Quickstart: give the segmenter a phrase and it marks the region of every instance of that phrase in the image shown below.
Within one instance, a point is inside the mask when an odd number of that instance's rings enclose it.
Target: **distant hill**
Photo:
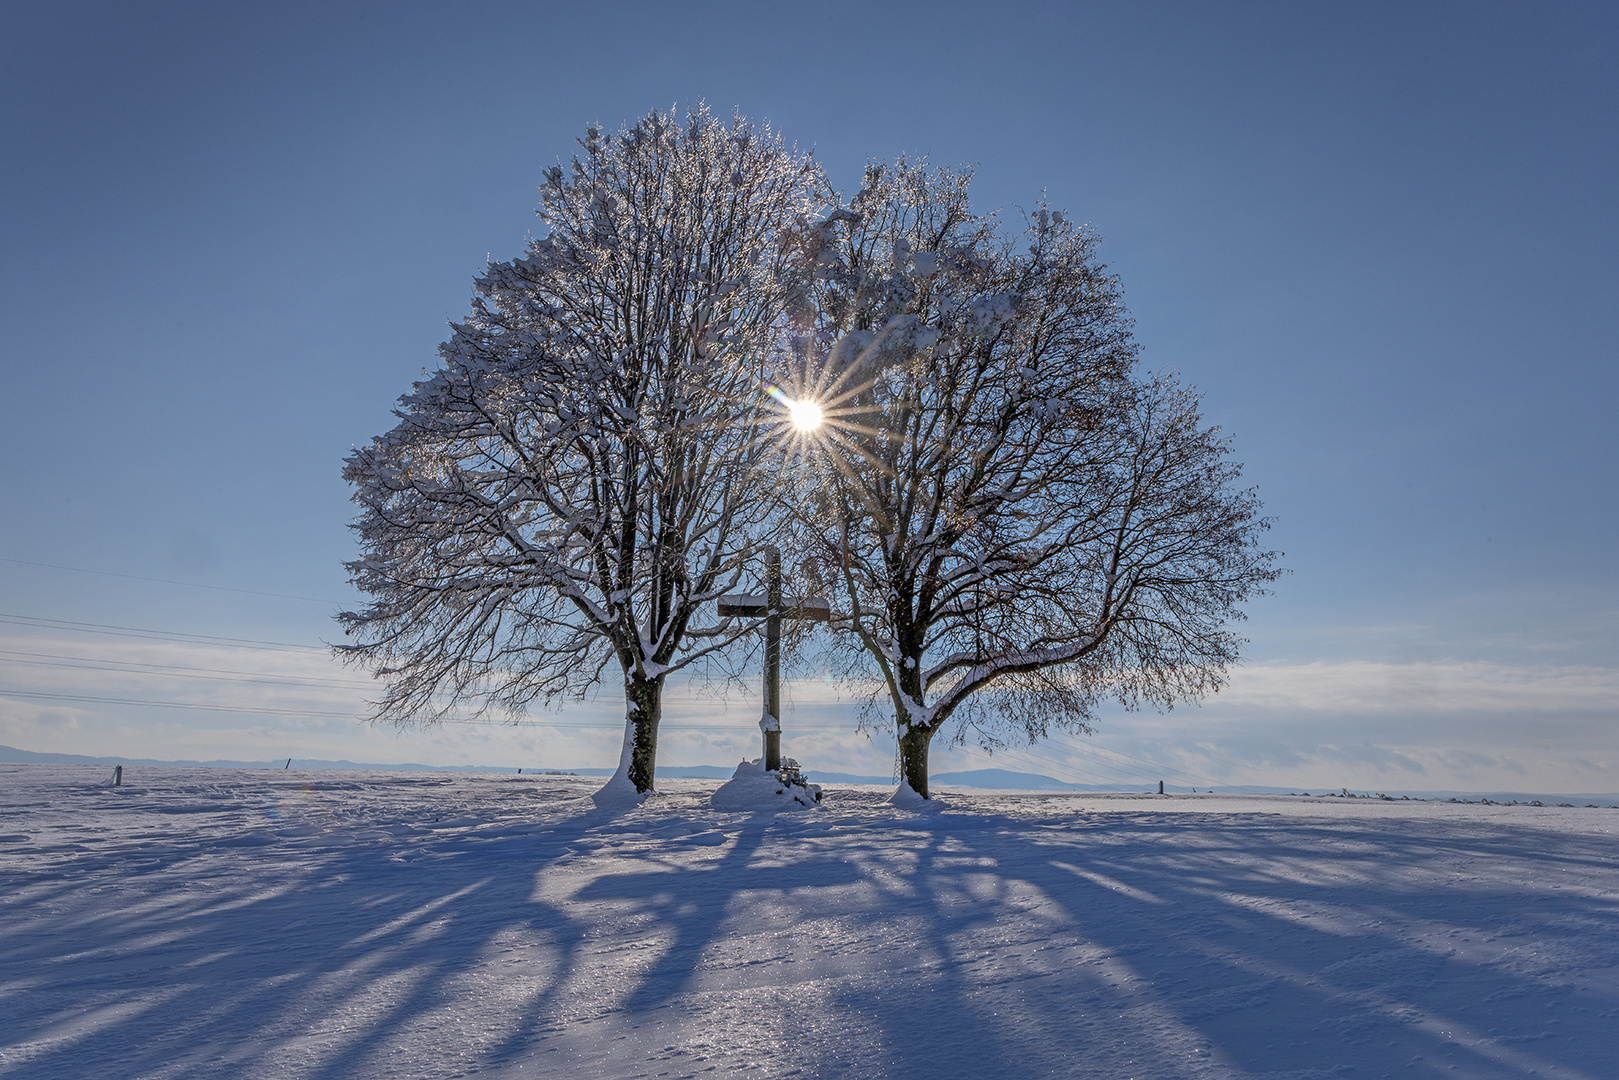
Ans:
[[[891,776],[885,775],[881,776],[853,774],[815,770],[805,770],[805,776],[813,783],[825,784],[830,783],[887,785],[892,785],[896,782]]]
[[[931,774],[930,780],[934,786],[1015,791],[1140,792],[1151,790],[1147,784],[1081,784],[1062,781],[1049,776],[1001,769],[982,769]],[[282,770],[287,768],[288,758],[265,761],[219,760],[165,760],[36,752],[0,745],[0,764],[67,764],[71,765],[181,767]],[[1619,794],[1562,794],[1461,791],[1389,791],[1385,794],[1394,798],[1476,801],[1482,799],[1498,802],[1542,800],[1549,804],[1619,805]],[[420,771],[509,774],[518,770],[515,766],[454,765],[448,766],[413,763],[361,763],[344,760],[292,759],[290,768],[304,770]],[[659,766],[657,776],[670,778],[729,779],[735,766],[700,765],[696,766]],[[806,776],[814,783],[894,785],[893,777],[805,769]],[[1303,787],[1219,786],[1219,794],[1311,794]],[[606,768],[565,769],[523,766],[524,774],[557,774],[596,777],[610,777],[615,770]],[[1318,796],[1337,795],[1333,789],[1318,786],[1313,793]],[[1171,795],[1189,792],[1187,786],[1168,785]],[[1369,791],[1356,791],[1352,797],[1376,797]]]
[[[1141,790],[1141,785],[1123,786],[1119,785],[1103,786],[1068,783],[1048,776],[995,768],[931,774],[930,784],[1006,790],[1057,790],[1062,791]]]
[[[220,759],[204,761],[131,758],[113,755],[88,755],[36,752],[0,745],[0,764],[31,764],[123,765],[130,766],[233,768],[240,769],[282,769],[287,766],[288,758],[263,761]],[[417,763],[360,763],[343,760],[321,760],[292,758],[291,767],[302,769],[328,769],[480,772],[507,773],[514,769],[486,766],[439,766]],[[611,775],[612,770],[605,770],[602,775]]]
[[[286,769],[288,758],[255,761],[227,759],[201,760],[165,760],[121,757],[114,755],[89,755],[36,752],[0,745],[0,764],[56,764],[255,769]],[[933,782],[949,785],[1016,790],[1082,790],[1077,786],[1047,777],[996,769],[934,774]],[[291,758],[292,769],[323,769],[503,773],[512,773],[517,768],[479,765],[442,766],[417,763],[370,763],[336,760]],[[658,766],[657,775],[671,778],[729,779],[736,766],[699,765],[695,766]],[[895,783],[891,776],[805,770],[812,782],[887,785]],[[611,776],[615,770],[608,768],[561,769],[523,766],[525,773],[569,773],[581,776]]]
[[[288,767],[288,758],[256,761],[227,759],[201,760],[170,760],[131,758],[114,755],[90,755],[34,752],[0,744],[0,764],[57,764],[111,766],[183,767],[282,770]],[[517,766],[455,765],[434,765],[419,763],[371,763],[336,760],[291,758],[291,769],[314,770],[336,769],[344,770],[417,771],[487,773],[513,773]],[[657,776],[673,778],[730,779],[736,766],[699,765],[695,766],[659,766]],[[587,768],[565,769],[523,766],[523,772],[538,774],[551,773],[606,777],[615,773],[611,768]],[[888,777],[855,777],[844,774],[820,774],[826,782],[891,783]]]
[[[1002,769],[983,769],[930,774],[930,784],[936,785],[1005,790],[1064,790],[1081,791],[1104,790],[1141,790],[1140,785],[1103,788],[1095,786],[1067,783],[1048,776],[1018,772]],[[862,775],[806,770],[806,774],[813,782],[892,785],[897,781],[891,776]]]

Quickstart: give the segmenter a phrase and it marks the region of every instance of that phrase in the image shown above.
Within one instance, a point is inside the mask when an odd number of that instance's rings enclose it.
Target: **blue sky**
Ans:
[[[565,766],[612,764],[621,704],[612,697],[541,719],[582,726],[397,733],[344,720],[364,691],[313,647],[335,635],[329,613],[352,600],[340,565],[353,551],[340,464],[348,449],[389,426],[391,403],[427,365],[486,257],[512,257],[535,224],[536,184],[590,121],[616,126],[651,109],[700,100],[771,123],[853,187],[867,158],[907,153],[977,165],[976,203],[1014,215],[1041,194],[1097,228],[1135,316],[1145,363],[1195,382],[1262,494],[1291,574],[1251,609],[1249,663],[1213,702],[1165,716],[1108,714],[1097,734],[994,762],[1086,779],[1115,751],[1213,781],[1356,787],[1619,791],[1619,579],[1614,568],[1619,251],[1619,14],[1599,4],[947,4],[249,5],[9,5],[0,37],[0,314],[0,465],[0,741],[28,749],[157,757],[312,757]],[[730,762],[751,749],[757,702],[692,695],[672,704],[662,763]],[[795,687],[803,735],[787,751],[820,768],[886,773],[892,744],[848,734],[851,711],[811,679]],[[982,753],[939,748],[935,769],[988,765]],[[69,700],[88,697],[264,710],[260,713]],[[107,627],[165,630],[163,639],[107,633]]]

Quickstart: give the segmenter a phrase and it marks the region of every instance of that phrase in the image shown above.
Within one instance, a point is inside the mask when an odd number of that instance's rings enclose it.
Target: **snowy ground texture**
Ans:
[[[599,778],[127,768],[123,788],[105,786],[110,769],[0,765],[0,1077],[995,1077],[1578,1077],[1619,1077],[1619,811],[1367,800],[944,792],[945,811],[914,813],[888,804],[889,789],[828,786],[822,808],[771,813],[714,810],[707,801],[717,781],[675,780],[644,806],[601,809],[590,798]]]

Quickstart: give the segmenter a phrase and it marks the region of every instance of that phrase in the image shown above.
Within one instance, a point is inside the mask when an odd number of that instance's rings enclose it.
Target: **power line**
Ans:
[[[238,669],[223,669],[185,665],[151,663],[110,659],[103,657],[87,657],[62,654],[33,652],[7,649],[0,649],[0,654],[44,659],[48,660],[79,661],[90,664],[108,664],[182,672],[207,672],[217,674],[230,674],[282,679],[293,679],[330,685],[371,686],[372,682],[357,680],[332,680],[293,676],[270,675],[260,671],[246,671]]]
[[[1080,744],[1073,737],[1060,732],[1047,735],[1048,740],[1059,742],[1071,752],[1085,757],[1089,770],[1069,760],[1058,764],[1048,759],[1039,758],[1025,750],[1013,747],[1001,747],[989,755],[992,761],[996,755],[1013,763],[1037,768],[1047,775],[1066,773],[1052,778],[1072,783],[1120,784],[1131,780],[1150,785],[1155,780],[1169,777],[1171,781],[1196,787],[1249,788],[1258,786],[1217,781],[1212,778],[1090,743]],[[1096,760],[1091,753],[1111,754],[1145,766],[1140,768]],[[1208,755],[1213,760],[1236,766],[1239,764]],[[1103,770],[1100,774],[1090,769]]]
[[[1009,747],[1001,747],[990,757],[1000,756],[1010,764],[1020,764],[1040,769],[1042,774],[1065,773],[1069,775],[1052,777],[1068,783],[1104,786],[1121,784],[1128,780],[1144,780],[1140,777],[1097,774],[1068,762],[1056,765],[1048,759],[1037,758],[1028,752]]]
[[[1075,783],[1093,783],[1108,785],[1128,783],[1132,785],[1148,781],[1163,775],[1160,770],[1151,775],[1137,767],[1106,761],[1095,760],[1077,745],[1069,742],[1068,748],[1073,754],[1085,756],[1085,768],[1070,760],[1059,763],[1049,758],[1037,757],[1026,749],[1005,745],[993,749],[981,748],[993,760],[998,756],[1012,763],[1032,766],[1047,775],[1060,771],[1076,774],[1083,779],[1075,780],[1059,776],[1053,778]],[[1054,741],[1061,732],[1049,732],[1043,737]],[[1147,762],[1155,771],[1158,766]]]
[[[1211,790],[1217,787],[1227,791],[1234,789],[1248,789],[1252,791],[1261,787],[1302,787],[1302,785],[1273,783],[1264,785],[1235,783],[1182,769],[1157,763],[1161,773],[1168,776],[1173,781],[1176,776],[1189,786],[1201,786]],[[1253,763],[1236,762],[1218,756],[1198,751],[1208,760],[1238,769],[1251,768]],[[1096,747],[1097,751],[1117,755],[1139,761],[1147,761],[1113,749],[1104,747]]]
[[[112,661],[39,653],[31,653],[0,649],[0,662],[32,666],[107,672],[164,678],[181,678],[233,683],[247,683],[317,687],[337,689],[371,689],[376,684],[354,680],[331,680],[292,676],[269,675],[259,672],[246,672],[223,669],[190,668],[177,665],[142,664],[134,662]]]
[[[155,707],[205,711],[213,711],[323,719],[357,719],[353,713],[206,704],[190,702],[161,701],[28,691],[0,688],[0,696],[36,699],[146,707]]]
[[[588,722],[546,721],[526,717],[519,721],[513,721],[471,718],[459,718],[436,721],[447,724],[465,724],[518,727],[530,726],[560,728],[590,728],[618,732],[623,730],[623,720]],[[703,724],[660,721],[659,731],[671,730],[745,733],[751,738],[757,737],[758,732],[756,722],[740,721],[734,725]],[[847,730],[847,725],[793,725],[789,730],[789,734],[793,731],[834,731]]]
[[[1210,778],[1180,770],[1148,759],[1135,758],[1092,744],[1080,744],[1076,741],[1065,739],[1061,741],[1070,752],[1078,754],[1112,753],[1135,762],[1140,762],[1140,766],[1131,765],[1092,758],[1097,767],[1109,769],[1121,774],[1146,779],[1157,779],[1166,777],[1178,781],[1193,781],[1197,785],[1211,785],[1215,782]],[[1060,739],[1061,735],[1053,735],[1053,741]]]
[[[1088,744],[1098,751],[1141,762],[1158,769],[1164,773],[1175,774],[1187,779],[1196,780],[1207,786],[1215,786],[1220,783],[1209,777],[1173,767],[1169,767],[1110,748]],[[1235,762],[1215,755],[1200,751],[1202,756],[1216,762],[1237,768],[1247,767],[1244,763]],[[1223,784],[1219,786],[1256,786]]]
[[[86,568],[0,556],[0,561],[16,564],[40,567],[134,580],[183,586],[193,588],[337,605],[341,607],[341,602],[334,600],[207,584]]]
[[[0,687],[0,697],[9,697],[89,703],[283,716],[300,718],[361,720],[356,713],[240,706],[27,691]],[[470,718],[446,718],[432,723],[514,727],[539,727],[565,729],[621,730],[621,721],[552,721],[524,718],[518,721]],[[728,725],[662,722],[659,730],[685,730],[719,732],[754,732],[754,725],[747,723]],[[794,730],[841,730],[845,725],[797,725]]]
[[[1103,774],[1111,776],[1116,782],[1125,780],[1134,781],[1147,779],[1147,773],[1140,769],[1121,765],[1111,762],[1087,758],[1087,762],[1092,768],[1101,770]],[[1085,753],[1079,746],[1069,746],[1072,753],[1079,754]]]
[[[1049,741],[1059,743],[1072,753],[1085,756],[1090,767],[1112,773],[1118,780],[1079,770],[1072,762],[1065,762],[1064,767],[1079,772],[1093,780],[1120,782],[1125,779],[1149,782],[1167,777],[1174,782],[1195,786],[1236,788],[1257,786],[1234,784],[1223,781],[1091,743],[1079,743],[1076,737],[1063,732],[1051,732],[1044,737]],[[1014,747],[1002,747],[993,752],[999,755],[1014,756],[1051,773],[1053,763]],[[1098,760],[1093,755],[1097,753],[1110,754],[1146,768]],[[1212,760],[1241,769],[1241,764],[1206,754]]]
[[[185,633],[89,622],[78,622],[0,612],[0,623],[80,632],[176,641],[236,648],[261,647],[315,651],[326,651],[326,647],[305,644]]]

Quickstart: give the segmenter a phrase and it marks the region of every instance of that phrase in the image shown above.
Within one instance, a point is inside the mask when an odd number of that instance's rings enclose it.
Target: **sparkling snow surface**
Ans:
[[[823,808],[777,813],[720,811],[707,805],[716,781],[672,780],[641,806],[597,807],[598,778],[126,768],[123,788],[106,787],[110,768],[0,765],[0,1077],[853,1077],[1619,1077],[1619,811],[1271,797],[1008,794],[946,790],[944,813],[914,813],[888,803],[890,789],[828,785]]]

